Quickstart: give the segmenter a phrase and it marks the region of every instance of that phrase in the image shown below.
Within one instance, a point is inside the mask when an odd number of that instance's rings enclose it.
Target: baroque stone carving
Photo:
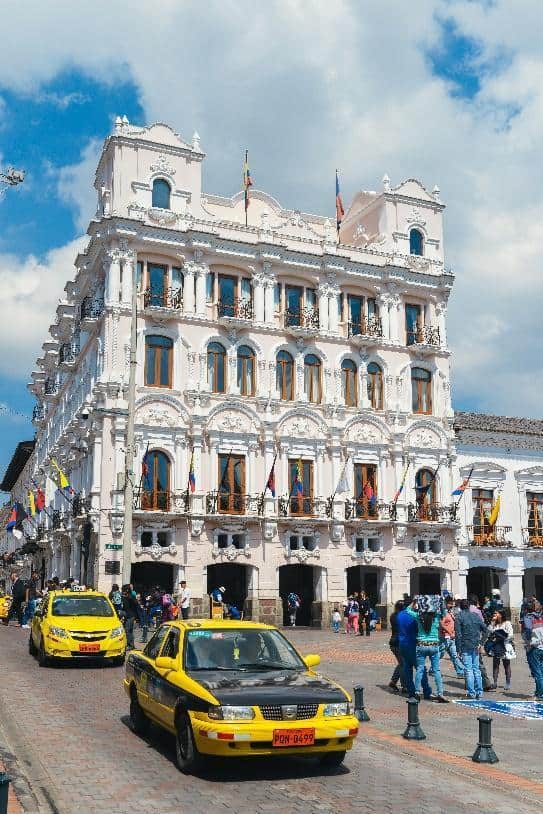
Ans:
[[[174,167],[170,163],[166,155],[160,154],[157,159],[150,167],[151,172],[161,172],[167,175],[171,176],[175,175],[176,171]]]
[[[162,427],[177,427],[180,423],[179,418],[172,409],[164,405],[157,403],[153,403],[143,407],[142,409],[138,411],[137,422]]]
[[[288,547],[285,551],[285,558],[288,560],[297,560],[301,563],[306,563],[310,558],[320,559],[320,552],[318,548],[310,551],[310,550],[303,548],[292,550]]]
[[[225,548],[219,548],[214,546],[212,550],[212,557],[217,558],[231,562],[243,556],[250,559],[250,550],[248,546],[244,546],[243,548],[238,548],[234,546],[228,546]]]
[[[296,437],[302,437],[306,439],[311,439],[322,435],[321,431],[316,421],[301,416],[288,419],[281,427],[281,434]]]
[[[170,210],[154,207],[150,207],[147,211],[148,217],[153,221],[162,225],[165,224],[170,224],[174,222],[178,217],[176,213]]]
[[[147,555],[151,557],[154,561],[161,559],[163,556],[168,554],[172,556],[176,555],[177,551],[177,547],[175,543],[173,543],[168,546],[163,547],[155,543],[151,546],[142,547],[139,543],[135,548],[135,552],[136,556]]]
[[[428,429],[420,429],[413,432],[409,435],[409,444],[412,446],[429,448],[434,447],[438,447],[441,445],[439,436],[434,432]]]
[[[382,433],[378,428],[371,424],[360,424],[358,423],[349,428],[347,435],[349,441],[368,444],[369,443],[380,443],[382,440]]]

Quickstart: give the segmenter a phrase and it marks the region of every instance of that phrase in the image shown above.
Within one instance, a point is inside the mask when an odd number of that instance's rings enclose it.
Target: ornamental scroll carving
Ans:
[[[156,403],[152,403],[143,407],[138,411],[137,418],[137,423],[163,427],[169,427],[173,428],[179,426],[180,422],[180,418],[175,413],[173,409],[167,406]]]
[[[357,443],[369,444],[382,442],[382,434],[379,428],[371,424],[362,424],[358,423],[350,427],[347,433],[347,440]]]
[[[428,429],[419,429],[411,433],[408,438],[410,446],[428,448],[437,447],[441,446],[440,438],[436,433]]]

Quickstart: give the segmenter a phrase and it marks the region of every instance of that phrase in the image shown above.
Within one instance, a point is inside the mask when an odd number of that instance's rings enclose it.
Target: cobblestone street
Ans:
[[[306,652],[320,652],[323,657],[323,671],[350,687],[361,680],[366,689],[366,704],[372,722],[362,725],[361,733],[342,770],[327,774],[317,765],[300,760],[252,761],[212,763],[207,777],[185,777],[175,767],[173,741],[154,728],[148,741],[134,735],[127,726],[128,703],[121,686],[124,669],[87,666],[40,668],[27,652],[27,637],[21,629],[0,629],[3,668],[0,681],[0,718],[2,722],[2,759],[15,779],[16,791],[24,811],[90,812],[154,810],[169,814],[189,807],[192,814],[211,811],[249,814],[281,811],[328,814],[358,811],[363,812],[415,814],[422,810],[471,812],[475,806],[501,814],[533,812],[543,798],[537,755],[524,752],[527,744],[541,741],[541,722],[494,716],[494,745],[501,762],[495,767],[478,766],[469,759],[477,740],[477,712],[451,704],[445,707],[428,703],[421,705],[421,722],[429,738],[422,744],[409,744],[397,737],[405,729],[406,704],[385,689],[392,664],[384,633],[365,639],[304,630],[292,631],[292,639]],[[513,674],[518,690],[512,697],[525,697],[531,687],[522,655]],[[459,682],[446,676],[448,695],[461,697]],[[14,803],[9,813],[19,811]]]

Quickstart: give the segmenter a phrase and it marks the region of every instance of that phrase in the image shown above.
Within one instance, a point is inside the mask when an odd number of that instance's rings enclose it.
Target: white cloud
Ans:
[[[228,194],[240,188],[242,150],[249,146],[255,185],[266,189],[289,206],[334,214],[333,170],[340,166],[345,200],[359,188],[375,188],[386,170],[394,182],[415,175],[429,186],[437,182],[446,201],[446,250],[458,277],[451,302],[449,335],[455,351],[454,380],[460,400],[471,394],[486,409],[541,415],[537,385],[543,374],[538,307],[543,289],[539,274],[543,258],[541,133],[543,129],[543,52],[540,39],[541,0],[499,0],[493,3],[440,0],[418,0],[416,6],[391,0],[370,0],[366,3],[284,0],[250,6],[234,1],[164,0],[161,4],[141,2],[136,15],[129,0],[98,0],[76,3],[58,0],[53,9],[35,0],[11,5],[11,28],[25,31],[25,37],[8,39],[0,53],[2,85],[18,92],[36,93],[60,71],[73,66],[106,83],[129,78],[136,83],[147,120],[167,120],[187,138],[197,128],[207,154],[204,189]],[[495,64],[505,51],[511,59],[498,74],[481,74],[481,92],[473,101],[451,97],[449,84],[433,76],[424,49],[440,42],[440,18],[453,17],[460,32],[480,41],[479,65]],[[76,208],[77,226],[83,230],[94,207],[92,176],[99,146],[93,141],[83,148],[80,163],[59,170],[59,194]],[[59,266],[52,252],[45,264],[55,279],[68,264],[65,246]],[[43,339],[41,327],[33,346],[36,352]],[[23,262],[29,276],[33,265]]]

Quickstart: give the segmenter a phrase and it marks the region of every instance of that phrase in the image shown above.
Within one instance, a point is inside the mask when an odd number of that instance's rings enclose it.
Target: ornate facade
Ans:
[[[430,192],[412,178],[394,187],[386,175],[380,192],[360,192],[349,206],[338,237],[334,223],[325,217],[284,209],[268,194],[252,189],[246,226],[243,193],[227,198],[201,192],[203,153],[197,133],[189,144],[163,123],[140,129],[118,118],[114,132],[105,142],[96,175],[98,210],[89,226],[87,250],[75,259],[75,278],[68,283],[29,387],[35,394],[36,447],[18,482],[22,495],[32,480],[47,484],[48,514],[36,532],[46,573],[78,577],[107,590],[119,579],[124,505],[123,486],[132,283],[138,284],[137,458],[133,550],[133,582],[142,589],[158,583],[171,589],[183,574],[193,590],[195,611],[205,613],[208,590],[223,583],[229,600],[254,618],[281,621],[284,596],[293,589],[302,597],[301,623],[329,623],[330,605],[343,599],[347,591],[365,589],[384,614],[405,591],[457,590],[459,526],[451,495],[457,475],[445,316],[454,275],[443,265],[442,204],[437,187]],[[74,492],[68,498],[46,477],[55,459],[67,474]],[[276,496],[265,488],[273,466]],[[195,490],[188,489],[192,459]]]

